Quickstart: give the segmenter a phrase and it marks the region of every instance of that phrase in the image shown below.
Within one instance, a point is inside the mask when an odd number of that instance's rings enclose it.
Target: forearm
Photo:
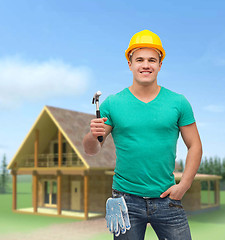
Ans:
[[[180,185],[182,185],[185,190],[185,192],[190,188],[196,174],[200,165],[202,156],[202,148],[201,144],[199,144],[195,146],[191,146],[188,150],[185,167],[184,170],[180,183]]]
[[[97,138],[100,136],[103,136],[104,138],[105,139],[111,130],[111,126],[107,128],[107,131],[104,129],[106,129],[106,125],[103,123],[107,121],[107,118],[98,118],[96,119],[92,119],[91,121],[90,128],[90,132],[87,134],[85,136],[83,140],[83,145],[85,153],[86,153],[89,155],[94,155],[98,153],[99,152],[104,141],[100,143]],[[105,133],[107,132],[107,134]]]
[[[184,140],[186,146],[187,146],[188,150],[185,167],[182,177],[179,183],[174,185],[161,194],[162,198],[170,194],[170,198],[177,200],[181,200],[186,191],[190,188],[195,176],[197,172],[201,161],[202,153],[202,146],[201,142],[196,125],[195,123],[189,125],[181,127],[180,128],[183,140]]]
[[[87,133],[89,134],[86,134],[83,140],[83,145],[85,153],[89,155],[94,155],[98,153],[100,151],[101,147],[101,146],[98,140],[93,136],[91,132]]]

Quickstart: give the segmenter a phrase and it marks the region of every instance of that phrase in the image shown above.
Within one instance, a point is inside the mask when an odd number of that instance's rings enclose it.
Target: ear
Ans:
[[[161,70],[162,64],[162,60],[159,64],[159,72]]]
[[[130,71],[132,71],[131,68],[132,63],[129,61],[128,60],[128,64]]]

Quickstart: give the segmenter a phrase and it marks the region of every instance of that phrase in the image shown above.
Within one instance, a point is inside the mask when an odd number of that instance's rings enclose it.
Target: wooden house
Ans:
[[[221,176],[204,174],[196,174],[196,175],[193,182],[191,187],[190,188],[185,194],[182,199],[182,203],[185,210],[188,215],[196,214],[207,211],[215,210],[220,208],[220,181],[222,178]],[[174,175],[177,185],[180,181],[183,173],[181,172],[176,172],[176,168],[179,169],[180,167],[178,163],[177,164],[176,162]],[[207,190],[206,188],[203,192],[202,189],[202,183],[206,183],[204,184],[207,185]],[[114,175],[114,171],[107,171],[106,174],[110,175]]]
[[[115,150],[113,141],[111,135],[107,140],[104,147],[100,153],[94,156],[89,156],[83,151],[82,140],[84,136],[89,130],[90,121],[96,116],[88,114],[47,106],[45,106],[15,155],[8,167],[11,171],[13,182],[13,210],[19,212],[29,212],[37,214],[52,214],[78,217],[86,219],[89,217],[102,216],[105,212],[105,203],[107,198],[111,196],[112,177],[104,173],[115,168]],[[17,175],[32,175],[32,209],[17,209]]]
[[[13,178],[13,210],[19,212],[38,214],[54,214],[58,216],[67,216],[85,219],[95,217],[104,216],[106,199],[111,196],[112,179],[113,171],[115,167],[115,148],[111,134],[107,139],[100,153],[94,156],[89,156],[84,152],[82,144],[83,137],[89,130],[90,121],[96,116],[87,114],[53,107],[45,106],[15,155],[8,167],[11,171]],[[197,174],[191,187],[187,192],[182,200],[185,210],[190,213],[203,211],[206,209],[214,209],[220,207],[220,191],[219,184],[221,177],[212,175],[207,175]],[[32,208],[22,209],[17,209],[17,175],[32,175]],[[202,182],[206,181],[209,187],[205,193],[206,196],[202,197]],[[180,181],[182,173],[174,172],[176,183]],[[180,168],[176,162],[176,169]]]
[[[205,174],[196,174],[196,175],[193,182],[191,187],[190,188],[185,194],[182,199],[182,203],[186,212],[189,214],[195,214],[207,211],[215,210],[220,208],[220,181],[222,178],[221,176]],[[182,176],[182,172],[175,172],[174,174],[176,182],[177,183],[181,182],[180,181]],[[203,183],[205,187],[203,189]]]

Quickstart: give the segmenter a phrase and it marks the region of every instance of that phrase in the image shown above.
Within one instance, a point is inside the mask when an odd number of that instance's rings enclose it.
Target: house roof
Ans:
[[[198,172],[195,176],[194,181],[200,180],[204,181],[213,180],[218,180],[222,179],[222,176],[215,175],[205,174],[199,174]],[[183,173],[184,172],[174,172],[174,174],[175,180],[180,181],[182,177]],[[105,171],[105,174],[108,175],[113,175],[116,173],[113,171]]]
[[[198,173],[195,175],[195,179],[193,180],[205,180],[203,181],[212,180],[218,180],[222,179],[222,176],[217,175],[203,174]],[[181,172],[176,172],[174,173],[175,179],[176,180],[181,180],[183,173]]]
[[[90,156],[85,153],[82,144],[83,138],[85,134],[89,132],[89,128],[91,120],[96,117],[90,114],[49,106],[45,106],[27,136],[24,140],[14,157],[8,166],[9,169],[12,169],[13,164],[20,159],[19,157],[23,153],[25,148],[28,148],[29,144],[33,144],[32,137],[36,128],[42,126],[41,121],[43,118],[47,118],[55,124],[57,128],[61,131],[64,137],[69,143],[74,150],[80,157],[82,161],[83,161],[87,168],[100,168],[114,169],[115,165],[116,158],[115,153],[115,148],[111,134],[107,138],[104,144],[104,146],[99,153],[94,156]],[[51,129],[45,129],[45,131],[51,131]],[[31,148],[34,145],[30,145]]]

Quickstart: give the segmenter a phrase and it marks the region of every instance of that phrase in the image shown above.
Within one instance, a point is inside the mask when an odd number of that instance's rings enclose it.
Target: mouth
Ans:
[[[149,71],[140,71],[141,74],[151,74],[153,72]]]

